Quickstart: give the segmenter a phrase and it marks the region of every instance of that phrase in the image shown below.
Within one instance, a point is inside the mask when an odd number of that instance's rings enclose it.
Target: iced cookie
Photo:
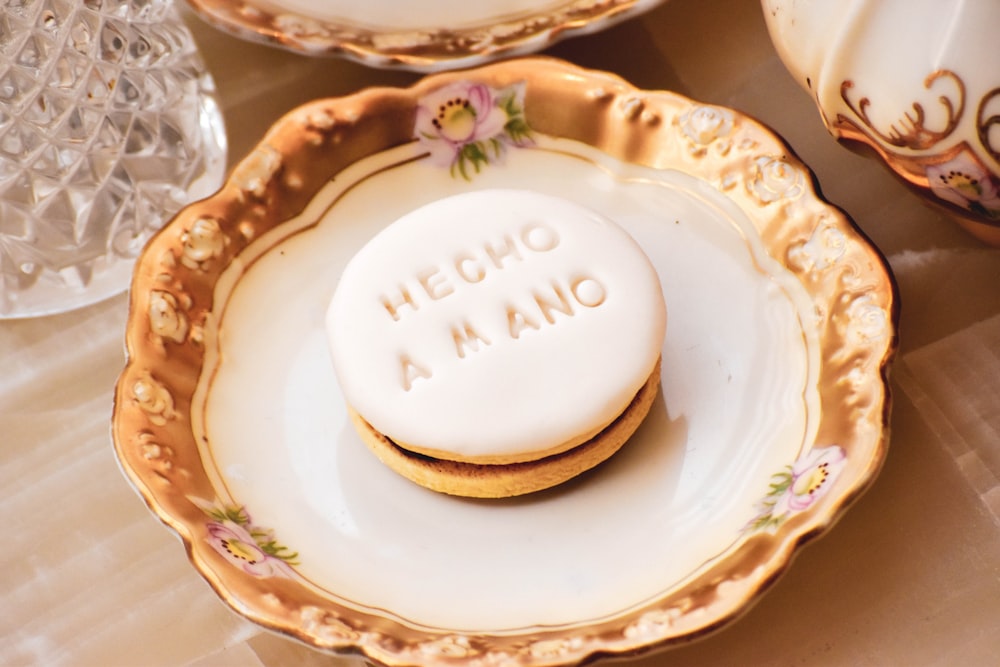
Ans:
[[[363,440],[386,465],[423,486],[446,493],[477,497],[504,497],[533,492],[565,481],[611,457],[628,439],[646,415],[657,392],[666,316],[658,275],[640,247],[622,228],[599,214],[566,200],[525,190],[481,190],[435,201],[400,218],[373,238],[347,264],[329,307],[326,321],[335,372],[353,420]]]

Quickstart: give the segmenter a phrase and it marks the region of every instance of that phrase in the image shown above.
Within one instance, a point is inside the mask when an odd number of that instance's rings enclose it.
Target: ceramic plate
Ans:
[[[874,479],[886,450],[887,366],[896,348],[896,295],[885,262],[842,213],[816,196],[808,170],[763,126],[732,110],[697,103],[673,93],[638,91],[618,78],[549,59],[528,59],[426,78],[411,89],[377,89],[302,106],[280,121],[215,196],[186,208],[148,245],[136,267],[127,335],[128,361],[117,388],[113,435],[123,468],[155,513],[182,536],[196,568],[234,609],[256,622],[322,649],[359,652],[385,664],[554,665],[666,645],[706,633],[736,616],[776,578],[801,544],[825,530]],[[618,221],[637,239],[659,272],[668,310],[661,391],[647,419],[627,445],[607,463],[556,489],[506,501],[476,501],[435,494],[396,475],[371,456],[349,424],[328,353],[323,316],[346,260],[382,227],[422,203],[463,191],[497,187],[533,189],[576,200]]]
[[[377,0],[362,2],[351,0],[188,0],[189,5],[209,23],[247,39],[266,42],[311,55],[339,55],[376,67],[395,67],[426,72],[480,65],[495,59],[536,52],[563,38],[591,33],[645,12],[661,4],[663,0],[431,0],[412,2],[405,0]]]

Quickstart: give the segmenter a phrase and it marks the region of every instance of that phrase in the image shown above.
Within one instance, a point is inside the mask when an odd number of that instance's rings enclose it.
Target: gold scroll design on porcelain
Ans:
[[[860,133],[874,143],[880,142],[893,147],[915,150],[927,150],[949,137],[958,125],[964,112],[967,99],[966,88],[961,78],[951,70],[939,70],[927,76],[924,81],[924,89],[930,91],[939,80],[948,80],[954,83],[957,102],[947,95],[939,95],[938,100],[946,112],[947,118],[943,129],[933,130],[926,127],[926,115],[923,105],[917,101],[912,102],[912,112],[904,112],[901,120],[896,124],[890,125],[888,132],[879,131],[867,113],[872,100],[863,96],[855,105],[850,99],[849,92],[854,86],[854,81],[844,80],[841,85],[841,98],[862,122],[867,131],[850,119],[841,114],[837,116],[837,124],[847,131],[849,138],[858,139],[853,133]],[[1000,87],[996,87],[986,93],[979,101],[976,112],[976,130],[982,149],[1000,163]],[[991,104],[994,110],[990,114]]]
[[[926,151],[935,147],[953,134],[965,111],[967,100],[965,84],[955,73],[948,70],[940,70],[925,77],[924,88],[929,91],[942,81],[952,81],[954,99],[944,94],[937,97],[945,113],[942,129],[928,129],[925,109],[919,101],[912,102],[912,112],[904,113],[901,121],[891,125],[887,132],[879,131],[868,116],[869,98],[862,97],[855,106],[848,94],[854,85],[849,79],[841,84],[841,98],[860,120],[860,124],[839,113],[837,117],[837,128],[844,139],[858,141],[872,148],[893,171],[924,195],[933,195],[934,202],[988,225],[1000,225],[1000,208],[994,195],[1000,180],[1000,174],[991,171],[981,155],[968,141],[962,140],[947,148],[941,147],[934,154],[906,155],[891,148]],[[981,150],[1000,161],[1000,145],[994,145],[1000,135],[1000,88],[994,88],[985,94],[976,107],[976,128]],[[973,188],[979,187],[978,194],[967,200],[948,195],[949,183],[932,182],[932,176],[940,180],[940,170],[948,171],[955,162],[962,162],[957,171],[950,172]]]
[[[988,92],[982,99],[977,107],[977,129],[980,142],[986,152],[1000,163],[1000,86]],[[988,107],[995,99],[997,102],[996,111],[987,118]],[[997,139],[995,146],[991,139]],[[990,133],[996,130],[992,137]]]
[[[869,117],[868,111],[871,101],[869,97],[863,97],[855,104],[850,98],[849,93],[854,87],[854,82],[848,79],[841,83],[841,98],[867,129],[859,128],[851,121],[838,113],[838,122],[844,122],[852,125],[872,140],[877,139],[890,146],[915,150],[927,150],[945,139],[953,133],[965,111],[966,95],[965,84],[958,75],[949,70],[938,70],[924,78],[924,89],[930,91],[944,81],[953,83],[955,89],[946,94],[940,94],[937,99],[947,116],[943,128],[935,130],[928,127],[925,109],[921,102],[915,100],[911,105],[912,111],[904,112],[900,120],[890,126],[888,131],[880,131]]]

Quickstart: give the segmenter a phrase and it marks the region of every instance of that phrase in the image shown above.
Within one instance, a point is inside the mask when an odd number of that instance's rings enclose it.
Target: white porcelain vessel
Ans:
[[[777,52],[793,76],[812,95],[829,131],[839,140],[859,142],[872,148],[894,172],[930,201],[947,209],[963,227],[984,241],[1000,246],[1000,49],[997,39],[1000,28],[1000,3],[993,0],[852,0],[843,3],[824,0],[762,0],[765,19]]]

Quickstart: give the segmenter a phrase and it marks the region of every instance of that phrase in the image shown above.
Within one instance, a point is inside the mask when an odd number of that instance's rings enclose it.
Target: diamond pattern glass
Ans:
[[[169,0],[0,0],[0,317],[24,317],[63,311],[94,302],[125,289],[133,260],[147,238],[187,202],[210,194],[220,185],[225,167],[226,140],[221,116],[214,99],[214,83],[204,67],[191,35]]]

